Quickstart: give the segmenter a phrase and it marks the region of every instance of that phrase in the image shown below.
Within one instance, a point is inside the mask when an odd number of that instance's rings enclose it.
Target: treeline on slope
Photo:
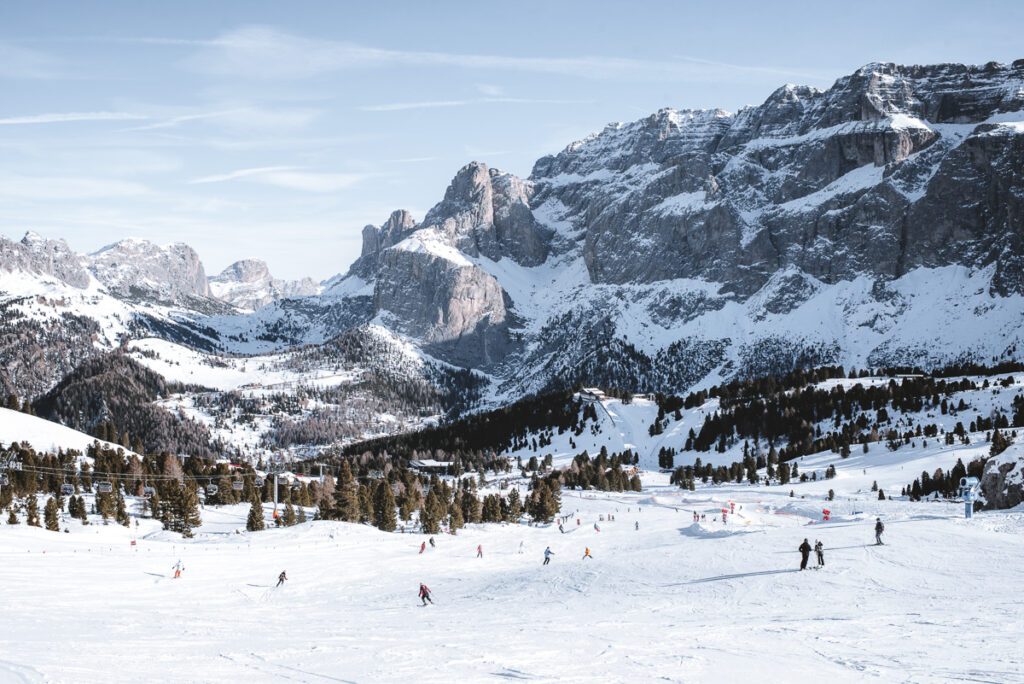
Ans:
[[[593,405],[581,412],[584,405],[570,390],[528,397],[512,404],[493,410],[470,415],[423,430],[361,442],[347,447],[343,453],[350,455],[366,452],[386,453],[405,458],[432,458],[431,454],[470,456],[476,452],[499,452],[530,447],[537,449],[546,445],[555,431],[559,434],[570,431],[577,435],[581,434],[588,418],[596,420]],[[541,437],[530,437],[531,433],[538,433]]]
[[[94,460],[92,464],[81,459],[82,454],[74,450],[59,451],[55,454],[38,453],[28,443],[13,443],[0,450],[0,462],[9,461],[19,465],[6,471],[8,483],[0,488],[0,507],[8,511],[8,522],[17,521],[19,512],[32,518],[29,510],[40,496],[52,498],[58,514],[65,512],[86,525],[89,512],[101,516],[103,522],[112,521],[128,526],[129,520],[126,497],[140,497],[143,515],[160,520],[165,528],[189,536],[201,522],[201,508],[208,505],[224,505],[246,502],[262,511],[261,504],[274,501],[273,477],[259,478],[252,466],[179,457],[168,453],[139,456],[95,442],[83,454]],[[325,488],[317,481],[305,482],[298,480],[291,483],[281,480],[277,495],[282,508],[280,525],[306,521],[304,507],[320,506],[325,496]],[[250,515],[250,529],[263,529],[261,511],[256,522]],[[88,509],[81,495],[95,493],[92,510]],[[62,492],[66,486],[73,490],[69,495]],[[110,492],[101,491],[108,484]]]
[[[83,360],[99,353],[94,342],[99,333],[99,325],[93,319],[65,312],[56,317],[39,320],[27,316],[16,307],[61,307],[67,305],[60,300],[51,300],[40,297],[26,297],[0,302],[0,396],[16,395],[20,400],[33,399],[41,395]]]
[[[38,415],[100,438],[107,438],[116,433],[118,442],[126,446],[140,444],[146,453],[172,452],[210,459],[225,448],[212,440],[209,430],[202,424],[153,404],[157,400],[188,388],[167,383],[161,376],[141,365],[125,354],[117,351],[86,360],[32,405]]]
[[[891,379],[883,385],[866,386],[858,383],[848,388],[837,385],[828,390],[795,382],[791,387],[768,378],[752,385],[736,385],[693,393],[684,398],[658,396],[659,415],[651,429],[655,435],[665,426],[667,412],[677,415],[680,409],[703,405],[712,395],[720,398],[720,409],[706,418],[699,431],[691,430],[681,449],[688,451],[725,451],[740,440],[765,441],[768,445],[785,444],[779,450],[779,460],[784,462],[800,456],[827,450],[848,454],[852,446],[885,440],[892,446],[916,436],[936,437],[941,430],[934,424],[900,430],[890,425],[889,410],[902,413],[930,410],[957,415],[970,409],[962,399],[954,403],[949,398],[957,393],[991,386],[987,379],[979,383],[969,379],[947,380],[940,376],[910,376]],[[1009,425],[1006,416],[989,418],[977,416],[975,426],[991,419],[992,427],[974,427],[970,432]],[[825,433],[819,424],[829,420],[834,428]],[[999,382],[1004,388],[1014,384],[1011,377]],[[759,383],[765,393],[756,393]],[[952,438],[947,434],[945,438],[949,444]]]
[[[311,345],[295,350],[288,355],[285,366],[297,371],[307,371],[332,365],[336,372],[363,369],[367,370],[361,383],[365,389],[372,390],[384,403],[427,414],[445,413],[452,416],[460,414],[476,405],[486,381],[468,369],[459,369],[414,361],[391,340],[375,334],[360,326],[345,331],[321,345]]]
[[[481,497],[477,488],[487,483],[482,474],[478,477],[458,477],[451,480],[421,473],[385,457],[365,455],[342,459],[337,478],[326,476],[317,516],[322,519],[371,524],[385,531],[395,531],[399,519],[406,523],[415,522],[424,533],[435,534],[444,531],[454,533],[468,523],[495,522],[519,522],[524,514],[539,522],[550,522],[560,509],[560,483],[556,477],[533,476],[526,497],[521,496],[517,487],[501,487],[507,494],[488,494]]]

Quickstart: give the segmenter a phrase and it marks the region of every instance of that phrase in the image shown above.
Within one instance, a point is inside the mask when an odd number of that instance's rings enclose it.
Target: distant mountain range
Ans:
[[[418,223],[408,212],[396,211],[379,227],[364,227],[362,255],[347,271],[324,282],[277,280],[260,261],[242,260],[209,279],[193,248],[126,239],[90,255],[74,254],[64,242],[29,234],[19,242],[0,239],[0,387],[21,397],[39,398],[86,358],[125,346],[141,363],[155,365],[132,340],[155,338],[202,354],[208,366],[227,356],[256,355],[249,367],[269,367],[302,357],[302,373],[346,370],[363,379],[385,345],[390,379],[411,378],[438,391],[418,409],[406,403],[404,416],[506,402],[531,393],[589,384],[643,391],[683,391],[738,376],[777,373],[812,365],[931,367],[953,362],[1021,359],[1024,336],[1024,59],[1011,64],[906,66],[871,63],[823,90],[787,84],[760,105],[738,111],[664,109],[633,123],[616,124],[537,161],[529,178],[519,178],[474,161],[458,171],[441,200]]]

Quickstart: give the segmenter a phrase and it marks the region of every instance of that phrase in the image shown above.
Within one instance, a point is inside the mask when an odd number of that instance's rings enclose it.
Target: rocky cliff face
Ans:
[[[1020,291],[1019,262],[995,257],[996,253],[1020,252],[1020,206],[1024,177],[1012,170],[1021,166],[1020,110],[1024,105],[1024,60],[1013,65],[906,67],[889,64],[870,64],[826,91],[790,86],[778,89],[764,104],[737,113],[664,110],[634,124],[614,126],[537,163],[531,179],[536,187],[535,206],[549,205],[583,234],[588,271],[593,281],[620,284],[679,278],[708,278],[745,297],[755,293],[778,270],[792,265],[827,283],[864,275],[891,280],[917,267],[959,263],[979,267],[996,261],[998,284],[1007,291]]]
[[[939,363],[983,353],[940,329],[925,313],[972,300],[975,313],[986,311],[984,353],[1013,356],[1022,329],[1012,321],[1024,290],[1024,173],[1024,60],[1011,65],[906,67],[892,64],[869,64],[826,90],[784,85],[760,105],[737,112],[665,109],[637,122],[613,125],[538,162],[526,180],[472,162],[458,172],[442,199],[417,226],[407,219],[364,232],[364,254],[352,272],[373,283],[375,311],[401,332],[431,344],[431,351],[447,358],[446,341],[486,338],[491,345],[462,345],[457,360],[507,376],[510,391],[524,390],[522,369],[543,366],[547,382],[591,367],[598,346],[606,363],[647,389],[669,389],[692,374],[663,372],[666,362],[730,374],[810,363]],[[1011,326],[993,336],[1001,321]]]
[[[48,276],[56,280],[76,288],[86,288],[89,283],[89,274],[81,263],[81,258],[70,249],[64,240],[47,240],[35,233],[29,232],[17,243],[0,236],[0,270],[11,272],[21,272],[32,275]]]
[[[179,243],[164,246],[160,246],[146,240],[126,239],[103,248],[88,257],[88,267],[95,277],[113,293],[131,299],[153,299],[170,302],[175,302],[191,296],[208,298],[211,294],[203,266],[195,250],[187,245]]]
[[[273,278],[266,263],[255,259],[249,259],[235,262],[215,277],[208,278],[211,295],[244,310],[253,311],[280,299],[313,296],[320,292],[320,287],[312,278],[290,281]]]

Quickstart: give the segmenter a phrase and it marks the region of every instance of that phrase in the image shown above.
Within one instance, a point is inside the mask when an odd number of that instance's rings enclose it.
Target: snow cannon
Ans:
[[[974,503],[977,497],[977,492],[980,485],[979,479],[975,477],[962,477],[960,480],[960,493],[965,505],[965,518],[970,519],[973,517],[973,513]]]
[[[829,521],[831,513],[830,509],[823,509],[822,511],[823,517],[823,521]]]

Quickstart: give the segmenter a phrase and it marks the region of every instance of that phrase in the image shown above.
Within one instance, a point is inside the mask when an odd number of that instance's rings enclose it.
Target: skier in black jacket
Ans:
[[[812,549],[811,545],[809,543],[808,539],[805,538],[804,542],[799,546],[799,550],[802,556],[800,568],[801,571],[806,569],[808,562],[810,553]]]
[[[881,518],[876,518],[875,532],[876,540],[876,545],[883,545],[882,541],[881,536],[884,531],[884,525],[880,519]]]

